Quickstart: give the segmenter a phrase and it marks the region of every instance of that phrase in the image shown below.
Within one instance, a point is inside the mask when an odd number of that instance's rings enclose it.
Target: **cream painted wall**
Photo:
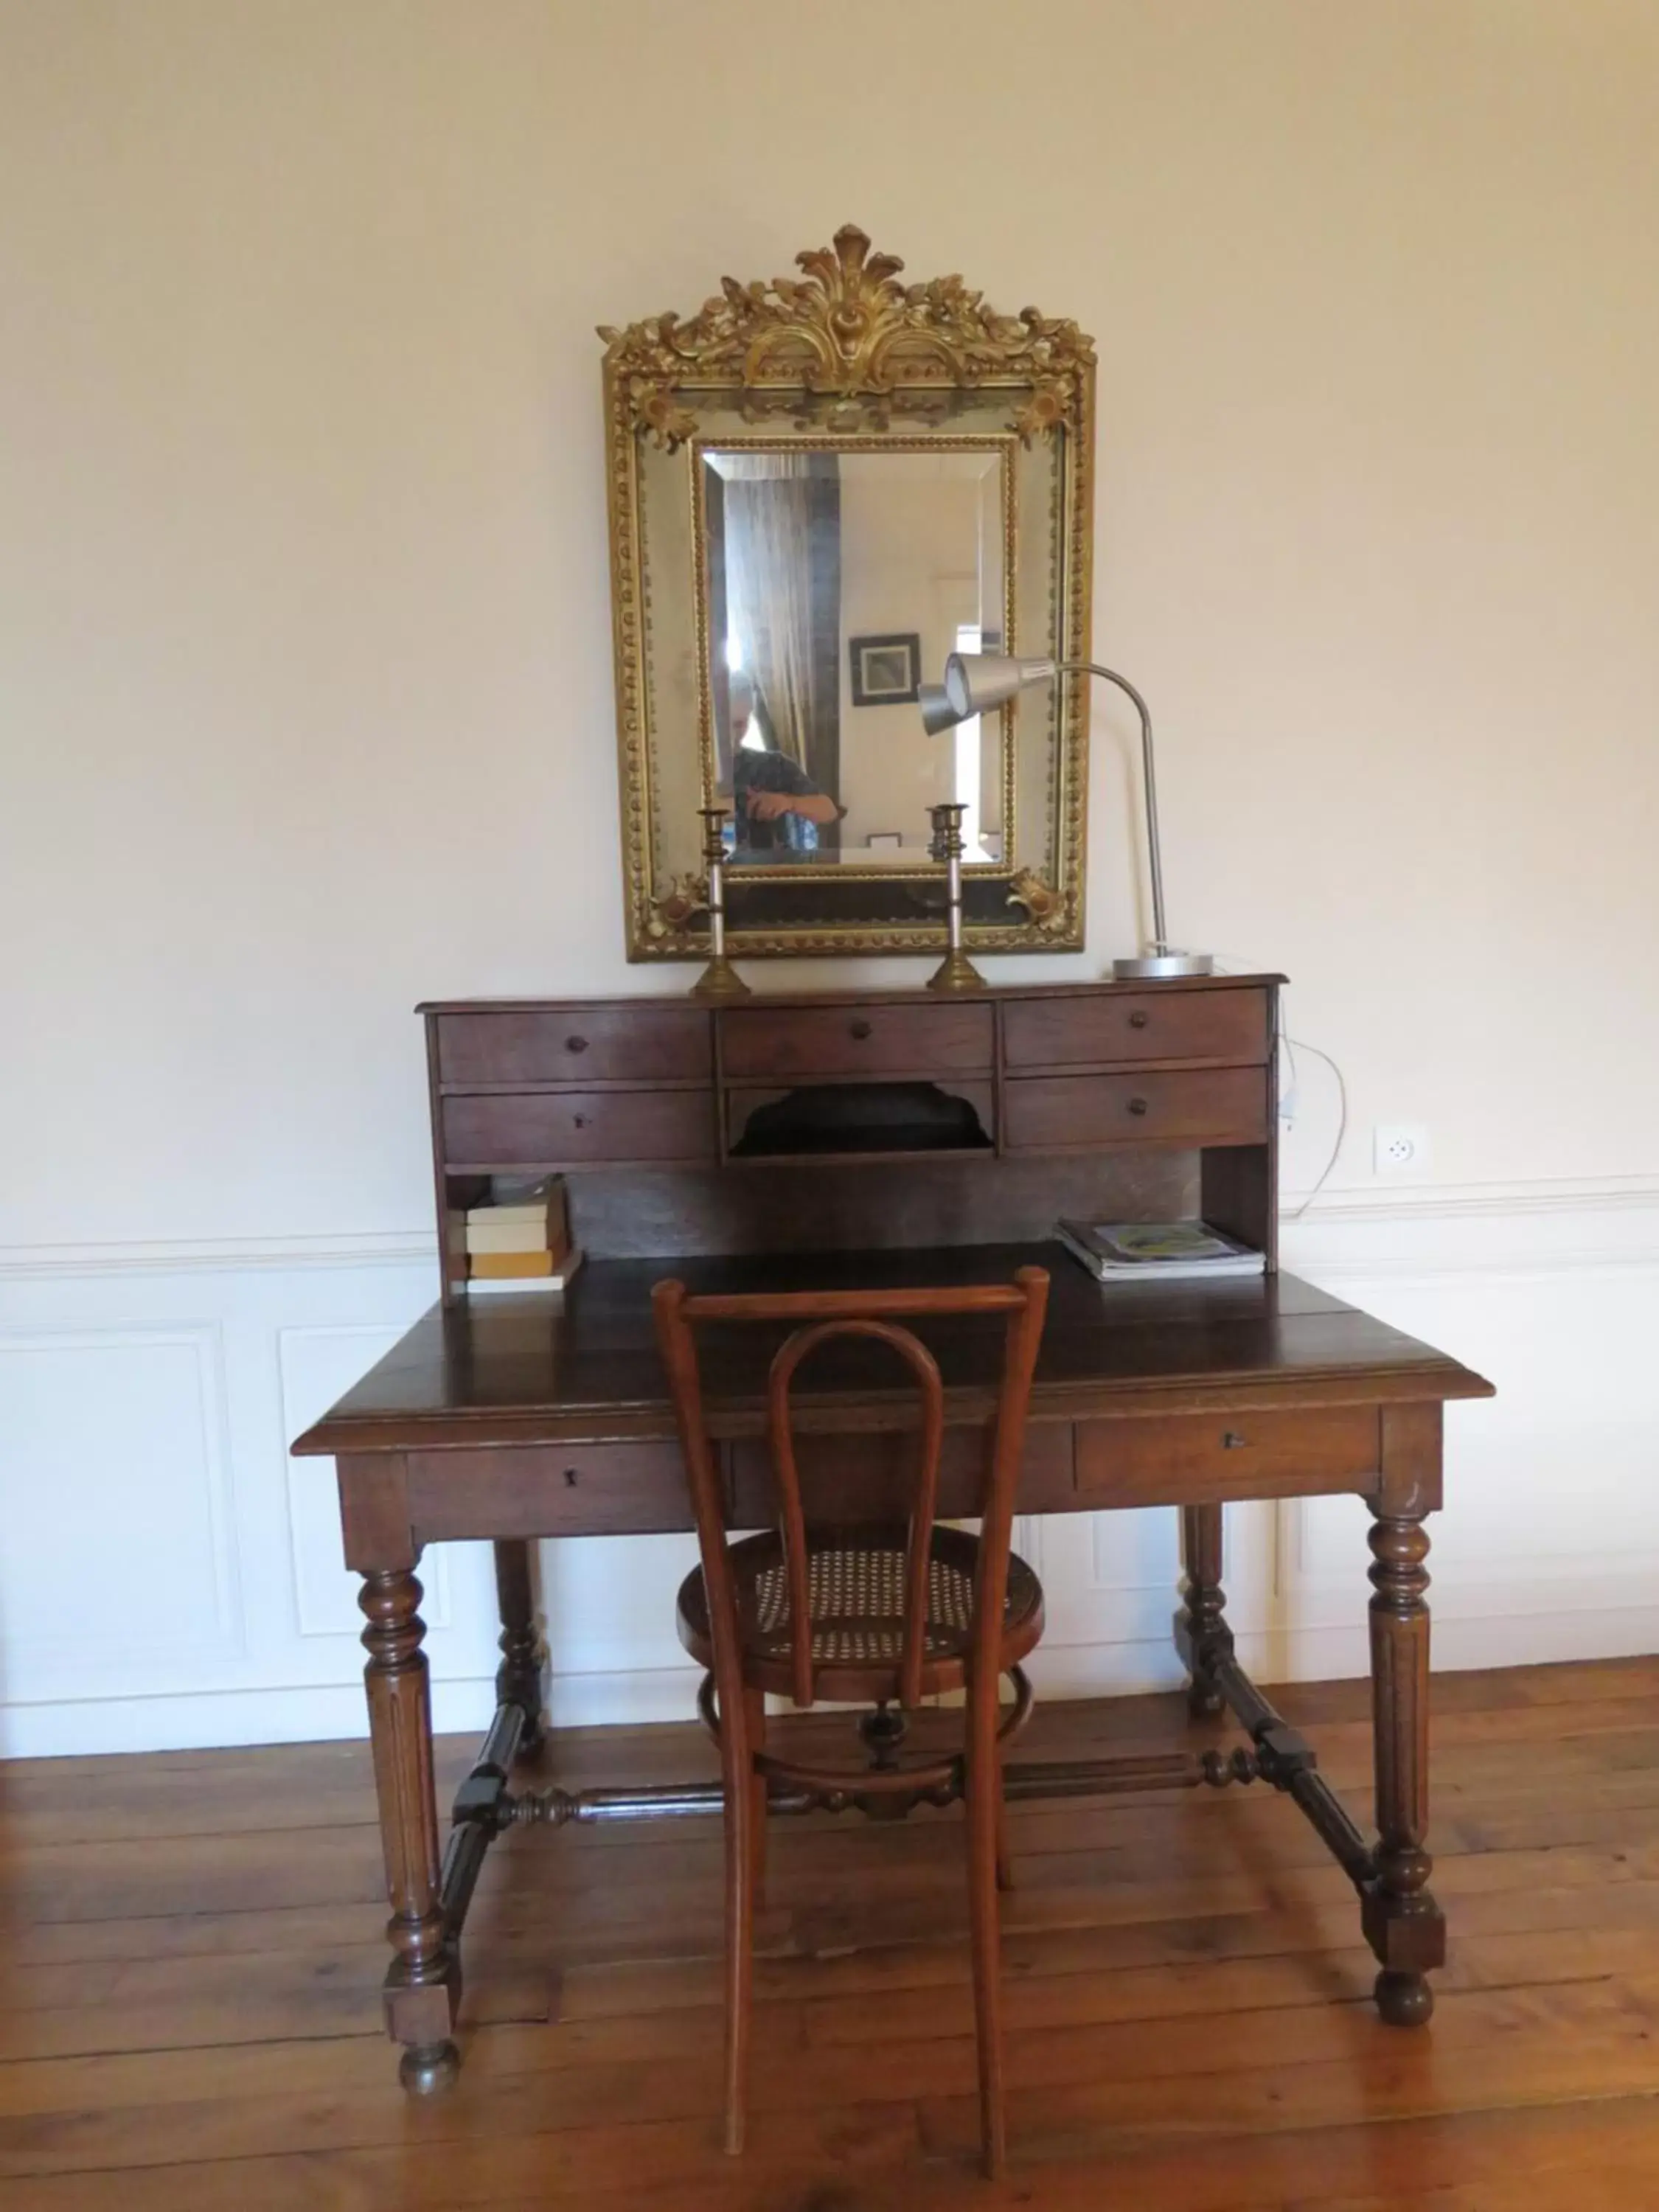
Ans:
[[[102,1742],[111,1683],[35,1604],[66,1548],[50,1510],[58,1478],[110,1455],[111,1509],[147,1483],[215,1566],[198,1619],[156,1567],[150,1673],[126,1653],[125,1742],[356,1724],[349,1595],[332,1589],[327,1499],[283,1463],[285,1435],[425,1297],[428,1197],[417,997],[660,987],[622,955],[596,323],[700,302],[720,272],[772,272],[852,217],[921,276],[959,269],[995,303],[1073,314],[1100,343],[1096,649],[1143,686],[1158,714],[1171,921],[1181,936],[1292,975],[1291,1020],[1346,1073],[1348,1136],[1295,1255],[1440,1333],[1504,1382],[1501,1408],[1469,1419],[1468,1556],[1516,1558],[1517,1468],[1538,1510],[1590,1424],[1600,1488],[1583,1559],[1658,1563],[1651,1389],[1630,1356],[1657,1321],[1659,754],[1659,15],[1637,0],[1032,0],[1016,16],[988,0],[843,1],[836,50],[866,58],[852,100],[811,11],[724,0],[0,0],[0,910],[8,1039],[0,1106],[0,1370],[16,1618],[0,1589],[0,1692]],[[1088,975],[1134,939],[1125,717],[1108,697],[1097,714],[1088,954],[998,972]],[[1636,1583],[1611,1601],[1546,1516],[1513,1604],[1565,1620],[1550,1649],[1649,1638]],[[665,1637],[619,1638],[564,1575],[563,1656],[608,1679],[670,1663]],[[1368,1133],[1378,1118],[1428,1124],[1434,1175],[1419,1192],[1374,1184]],[[1309,1061],[1287,1180],[1309,1184],[1334,1133],[1334,1086]],[[1166,1613],[1163,1553],[1129,1567],[1097,1540],[1090,1587]],[[1279,1540],[1278,1635],[1325,1570],[1302,1523]],[[453,1586],[456,1679],[486,1673],[488,1634]],[[1574,1329],[1575,1377],[1541,1381],[1556,1327]],[[67,1387],[80,1423],[66,1441],[40,1411]],[[1314,1636],[1287,1668],[1354,1656]],[[179,1717],[193,1684],[221,1717]],[[1463,1658],[1512,1648],[1471,1629]]]
[[[1074,313],[1101,344],[1097,646],[1141,683],[1161,720],[1170,896],[1181,933],[1296,977],[1295,1018],[1347,1068],[1355,1125],[1335,1183],[1365,1184],[1369,1123],[1406,1115],[1432,1126],[1437,1176],[1452,1183],[1651,1171],[1659,1024],[1639,1018],[1644,961],[1659,951],[1659,17],[1620,3],[1032,0],[1016,35],[991,0],[849,1],[842,49],[881,56],[851,107],[805,13],[726,0],[496,4],[14,4],[4,8],[0,202],[4,310],[7,944],[38,947],[15,976],[3,1119],[9,1239],[21,1243],[418,1227],[426,1203],[415,999],[425,993],[650,987],[622,957],[595,322],[701,301],[720,270],[770,270],[852,216],[921,274],[960,268],[995,301]],[[1087,972],[1131,939],[1115,708],[1102,708]],[[987,118],[956,148],[915,125],[924,87],[941,115]]]

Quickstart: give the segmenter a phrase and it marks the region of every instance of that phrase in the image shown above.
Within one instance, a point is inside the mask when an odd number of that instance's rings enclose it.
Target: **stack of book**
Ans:
[[[580,1264],[581,1252],[570,1243],[563,1182],[556,1176],[532,1182],[493,1178],[490,1200],[466,1209],[464,1225],[467,1290],[470,1295],[532,1291],[562,1291]]]
[[[1101,1281],[1228,1279],[1261,1276],[1265,1271],[1265,1255],[1200,1220],[1170,1223],[1090,1223],[1062,1218],[1055,1224],[1058,1236],[1069,1250]]]

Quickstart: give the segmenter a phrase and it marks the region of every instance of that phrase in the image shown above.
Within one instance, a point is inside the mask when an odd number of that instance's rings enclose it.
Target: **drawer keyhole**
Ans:
[[[572,1489],[578,1486],[578,1471],[573,1468],[567,1468],[563,1472],[563,1480],[566,1486]]]
[[[1148,1102],[1145,1097],[1136,1097],[1128,1100],[1127,1109],[1132,1115],[1139,1117],[1146,1115],[1149,1109]]]
[[[854,1040],[864,1041],[872,1035],[872,1024],[866,1019],[855,1019],[849,1025],[849,1034]]]
[[[1137,1010],[1131,1012],[1128,1017],[1128,1026],[1139,1030],[1146,1028],[1148,1024],[1149,1017],[1144,1010]]]
[[[565,1040],[567,1050],[573,1054],[580,1054],[587,1049],[587,1039],[579,1035],[572,1035]]]
[[[1237,1432],[1228,1431],[1224,1432],[1222,1439],[1223,1448],[1230,1450],[1245,1448],[1246,1439]]]

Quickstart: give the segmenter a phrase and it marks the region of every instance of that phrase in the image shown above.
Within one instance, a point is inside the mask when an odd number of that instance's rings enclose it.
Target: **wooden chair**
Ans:
[[[1022,1268],[1012,1283],[918,1291],[691,1296],[678,1280],[660,1281],[653,1292],[657,1334],[671,1383],[699,1536],[701,1563],[678,1592],[680,1640],[708,1671],[698,1704],[720,1748],[726,1838],[726,2151],[738,2153],[744,2142],[755,1903],[763,1879],[769,1790],[807,1801],[901,1811],[912,1802],[965,1798],[982,2143],[987,2173],[999,2175],[1005,2160],[997,1889],[1006,1885],[1000,1747],[1030,1713],[1030,1692],[1018,1666],[1042,1632],[1042,1594],[1036,1575],[1009,1548],[1029,1396],[1045,1314],[1049,1278],[1042,1269]],[[791,1420],[791,1388],[800,1364],[826,1342],[849,1337],[877,1340],[906,1363],[920,1390],[921,1420],[915,1491],[882,1526],[807,1526]],[[704,1323],[798,1323],[770,1362],[767,1422],[780,1520],[776,1529],[728,1542],[722,1482],[705,1421],[696,1330]],[[903,1318],[1006,1314],[1001,1385],[976,1536],[934,1525],[945,1403],[938,1364]],[[966,1689],[963,1750],[922,1765],[823,1770],[767,1750],[765,1697],[915,1707],[927,1696]],[[1002,1722],[999,1678],[1013,1676],[1017,1702]]]

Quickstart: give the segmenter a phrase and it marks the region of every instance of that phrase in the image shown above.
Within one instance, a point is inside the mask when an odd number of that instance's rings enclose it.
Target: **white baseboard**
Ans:
[[[0,1709],[0,1759],[242,1747],[279,1742],[361,1740],[368,1734],[363,1692],[355,1685],[47,1704]],[[1651,1607],[1451,1620],[1433,1624],[1433,1668],[1441,1673],[1650,1655],[1659,1646],[1659,1623]],[[1186,1677],[1168,1639],[1040,1647],[1027,1665],[1039,1701],[1146,1695],[1180,1687]],[[556,1729],[692,1722],[698,1669],[684,1667],[555,1676],[550,1687],[550,1717]],[[1297,1632],[1243,1634],[1237,1638],[1240,1662],[1260,1686],[1364,1677],[1370,1667],[1364,1630],[1313,1629]],[[434,1727],[438,1734],[483,1735],[495,1707],[493,1680],[482,1677],[433,1685]]]
[[[1437,1674],[1652,1655],[1659,1647],[1659,1618],[1652,1607],[1505,1617],[1431,1620],[1432,1669]],[[1026,1665],[1039,1698],[1056,1700],[1150,1693],[1181,1686],[1186,1677],[1170,1644],[1150,1640],[1133,1644],[1041,1646]],[[1259,1685],[1358,1679],[1369,1674],[1368,1632],[1359,1628],[1241,1634],[1236,1638],[1239,1662]]]
[[[239,1747],[283,1742],[358,1740],[368,1734],[366,1703],[361,1683],[97,1699],[67,1700],[0,1707],[0,1759]],[[435,1732],[481,1735],[495,1710],[493,1678],[434,1684],[432,1694]]]

